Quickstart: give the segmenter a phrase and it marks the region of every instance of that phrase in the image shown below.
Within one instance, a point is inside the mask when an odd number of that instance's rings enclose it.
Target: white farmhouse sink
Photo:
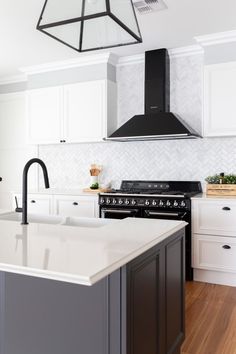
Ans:
[[[28,222],[31,223],[36,223],[55,224],[60,224],[64,221],[66,219],[60,216],[52,216],[42,215],[32,214],[28,214]],[[22,217],[22,213],[10,212],[8,213],[0,214],[0,220],[5,220],[21,222]]]
[[[112,222],[114,222],[114,220],[110,219],[101,219],[81,217],[73,217],[51,216],[36,214],[28,214],[28,223],[32,223],[55,224],[67,226],[83,227],[94,228],[101,227],[106,225]],[[10,212],[6,213],[0,214],[0,220],[2,220],[15,221],[20,223],[22,218],[22,214],[20,213],[13,212]]]
[[[104,226],[112,222],[114,222],[114,220],[110,219],[105,219],[87,218],[71,217],[67,217],[66,216],[65,221],[62,222],[62,225],[73,226],[80,227],[84,227],[95,228]]]

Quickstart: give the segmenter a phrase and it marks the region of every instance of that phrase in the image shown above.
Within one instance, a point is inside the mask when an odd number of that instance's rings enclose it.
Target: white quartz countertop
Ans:
[[[192,197],[191,199],[194,200],[204,199],[209,200],[236,200],[236,196],[218,195],[208,195],[204,193],[200,194],[198,194]]]
[[[104,226],[96,227],[81,227],[34,223],[27,225],[21,225],[19,221],[12,221],[0,220],[0,270],[3,271],[80,284],[85,285],[91,285],[123,266],[155,245],[162,241],[175,232],[185,227],[187,224],[182,221],[129,218],[128,218],[123,220],[115,220]],[[97,221],[102,223],[102,219],[97,219]]]
[[[73,189],[57,189],[51,188],[47,189],[43,188],[45,189],[35,190],[29,190],[28,193],[31,194],[37,194],[54,195],[58,195],[85,196],[91,196],[95,197],[98,195],[98,191],[97,193],[93,191],[89,192],[85,192],[84,193],[83,188]],[[23,192],[20,190],[16,190],[11,192],[14,194],[20,194]]]

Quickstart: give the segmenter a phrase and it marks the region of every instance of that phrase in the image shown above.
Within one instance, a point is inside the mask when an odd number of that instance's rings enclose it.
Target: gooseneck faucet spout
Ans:
[[[45,164],[41,159],[37,158],[32,158],[34,159],[29,160],[26,164],[23,171],[23,177],[22,196],[22,225],[24,225],[28,224],[27,213],[27,206],[28,186],[28,171],[30,167],[33,163],[37,163],[42,167],[43,173],[44,178],[45,188],[50,188],[49,183],[49,181],[47,169]]]

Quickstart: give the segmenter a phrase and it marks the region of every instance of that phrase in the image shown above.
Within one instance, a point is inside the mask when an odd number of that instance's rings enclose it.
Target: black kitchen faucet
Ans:
[[[22,195],[22,208],[17,208],[18,210],[16,211],[22,211],[22,225],[26,225],[28,224],[27,215],[27,204],[28,186],[28,171],[30,167],[33,163],[37,163],[42,167],[44,178],[45,188],[50,188],[49,183],[48,174],[47,169],[45,163],[41,160],[37,158],[32,158],[34,159],[29,160],[26,164],[23,171],[23,176]]]

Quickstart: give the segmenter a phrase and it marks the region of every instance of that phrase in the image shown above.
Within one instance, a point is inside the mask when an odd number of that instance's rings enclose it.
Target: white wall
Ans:
[[[84,144],[44,146],[39,146],[39,155],[47,164],[50,176],[51,186],[57,188],[75,188],[81,185],[85,186],[89,184],[89,165],[94,162],[104,165],[102,180],[106,182],[111,181],[116,188],[122,179],[187,180],[203,180],[207,175],[219,172],[236,172],[236,138],[213,138],[209,139],[166,141],[117,143],[111,142],[92,144]],[[171,110],[177,113],[199,132],[201,131],[202,113],[202,97],[203,63],[204,59],[202,55],[171,58]],[[118,94],[118,114],[120,124],[137,113],[142,113],[144,104],[144,64],[139,64],[118,67],[117,72]]]

